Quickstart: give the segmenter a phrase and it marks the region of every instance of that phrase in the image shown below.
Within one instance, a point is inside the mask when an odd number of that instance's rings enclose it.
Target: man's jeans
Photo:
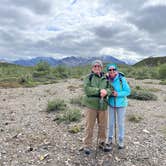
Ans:
[[[124,138],[125,128],[125,119],[126,107],[116,107],[117,116],[118,128],[118,140],[119,142],[123,142]],[[114,114],[115,112],[114,107],[110,107],[109,105],[109,112],[108,110],[109,116],[108,131],[108,139],[111,141],[113,139],[114,127]]]

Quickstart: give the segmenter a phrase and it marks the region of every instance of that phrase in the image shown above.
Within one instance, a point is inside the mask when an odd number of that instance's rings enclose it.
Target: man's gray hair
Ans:
[[[101,60],[94,60],[92,63],[92,67],[96,65],[101,65],[99,66],[103,67],[103,64]]]

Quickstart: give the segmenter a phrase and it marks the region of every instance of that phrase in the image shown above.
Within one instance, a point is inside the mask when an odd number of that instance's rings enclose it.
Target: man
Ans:
[[[85,78],[84,83],[84,90],[85,94],[84,99],[84,103],[88,108],[86,115],[85,137],[84,140],[84,153],[88,155],[90,154],[92,146],[93,129],[97,118],[98,128],[98,133],[99,143],[98,141],[99,146],[103,151],[107,152],[111,150],[111,147],[107,146],[105,142],[106,141],[107,125],[107,104],[102,100],[112,93],[110,87],[108,90],[108,83],[106,77],[102,72],[103,66],[102,62],[100,60],[96,60],[92,62],[92,66],[91,73]]]

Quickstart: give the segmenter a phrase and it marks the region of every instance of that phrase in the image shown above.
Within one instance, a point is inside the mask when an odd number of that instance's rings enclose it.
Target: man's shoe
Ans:
[[[86,147],[84,148],[84,152],[86,155],[90,155],[91,151],[90,153],[90,148]]]
[[[110,152],[112,149],[112,147],[107,145],[105,142],[101,142],[100,144],[99,142],[99,148],[101,149],[105,152]]]
[[[110,147],[111,147],[113,143],[112,144],[112,140],[107,140],[109,141],[105,144]]]

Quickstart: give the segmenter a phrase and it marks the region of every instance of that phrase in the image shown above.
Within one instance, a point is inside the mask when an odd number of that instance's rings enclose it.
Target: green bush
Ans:
[[[159,69],[159,78],[162,79],[166,79],[166,64],[164,64],[160,66]]]
[[[128,115],[128,121],[136,123],[139,123],[143,118],[141,116],[137,115],[133,115],[135,114],[131,115]]]
[[[60,65],[52,69],[52,73],[56,76],[55,77],[60,79],[69,78],[70,74],[68,68],[64,66]]]
[[[69,132],[75,134],[81,131],[81,126],[77,125],[74,125],[73,127],[72,125],[68,131]]]
[[[79,121],[81,118],[81,111],[78,109],[68,109],[68,110],[63,112],[63,114],[57,115],[56,119],[54,120],[56,120],[58,124],[62,122],[70,123],[71,122]]]
[[[160,78],[159,74],[158,67],[151,67],[147,66],[143,66],[141,67],[137,67],[123,68],[124,73],[126,73],[126,77],[131,77],[137,79],[156,79]]]
[[[65,102],[64,101],[64,100],[57,99],[57,100],[52,101],[48,101],[47,111],[50,112],[54,111],[58,111],[65,110],[66,106]]]
[[[40,61],[35,67],[35,70],[39,72],[42,71],[49,71],[50,69],[50,64],[49,66],[48,62],[44,61]]]
[[[79,97],[73,98],[70,100],[70,103],[75,105],[82,106],[83,106],[83,100],[82,102],[83,99],[82,98],[84,97],[80,96]]]
[[[32,81],[32,76],[30,75],[24,75],[20,76],[18,81],[20,84],[24,84]]]
[[[137,85],[135,88],[138,90],[141,90],[141,87]]]
[[[166,80],[162,80],[159,84],[164,85],[166,85]]]
[[[42,77],[47,75],[48,74],[50,73],[47,71],[34,71],[33,73],[33,77]]]
[[[145,100],[157,100],[157,96],[152,93],[149,93],[151,92],[144,90],[142,90],[138,91],[140,90],[135,90],[133,89],[129,97],[130,99]]]
[[[20,84],[24,87],[33,87],[37,85],[35,84],[37,83],[33,82],[32,76],[31,75],[27,75],[23,76],[23,75],[19,77],[18,82]]]

